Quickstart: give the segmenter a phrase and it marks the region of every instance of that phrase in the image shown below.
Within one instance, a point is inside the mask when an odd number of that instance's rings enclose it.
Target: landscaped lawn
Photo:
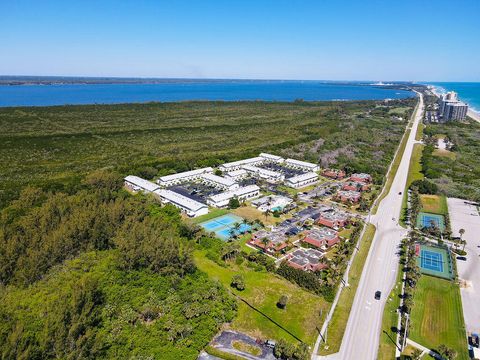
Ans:
[[[395,343],[397,334],[391,329],[396,329],[397,325],[398,315],[397,310],[400,305],[400,297],[402,285],[402,280],[403,272],[399,270],[397,276],[395,286],[390,293],[384,309],[382,320],[382,327],[380,335],[379,349],[378,351],[377,360],[389,360],[394,359],[396,346]],[[399,265],[400,270],[403,266]]]
[[[448,213],[448,208],[445,196],[441,195],[420,195],[420,198],[422,206],[422,211],[430,213],[445,215],[449,214]]]
[[[457,359],[461,360],[468,359],[467,344],[460,294],[458,285],[450,281],[423,275],[418,282],[414,297],[414,305],[411,314],[410,328],[409,337],[420,344],[429,348],[436,349],[439,345],[443,344],[456,350],[459,355]]]
[[[198,224],[212,219],[226,214],[230,211],[226,209],[217,209],[213,208],[209,209],[209,213],[189,220],[191,223]]]
[[[400,215],[400,224],[405,225],[406,216],[407,202],[408,193],[407,191],[413,181],[418,180],[423,180],[424,176],[421,171],[422,168],[421,163],[422,154],[424,146],[420,144],[415,144],[412,153],[410,160],[408,176],[407,177],[407,181],[405,189],[403,196],[402,205],[402,211]]]
[[[316,327],[320,328],[330,306],[323,298],[315,295],[304,290],[275,274],[264,271],[259,272],[251,269],[244,265],[238,267],[233,262],[223,267],[206,258],[204,251],[196,251],[195,256],[195,261],[199,269],[207,273],[211,279],[219,280],[225,287],[243,298],[259,310],[280,324],[309,345],[313,345],[318,334]],[[297,342],[293,337],[266,318],[242,302],[238,301],[238,313],[231,325],[233,329],[247,333],[254,337],[278,339],[283,338],[293,343]],[[242,274],[245,280],[245,290],[240,292],[231,288],[230,284],[233,274]],[[282,295],[288,295],[288,303],[285,310],[278,309],[276,305]]]
[[[365,261],[369,251],[371,243],[375,234],[376,229],[374,225],[368,224],[361,242],[360,243],[360,250],[356,255],[350,269],[349,278],[349,286],[342,291],[328,328],[328,349],[325,349],[322,343],[319,348],[319,355],[325,355],[335,353],[339,351],[342,340],[346,327],[348,319],[358,285],[361,276]]]
[[[246,219],[250,221],[259,220],[266,225],[275,225],[283,220],[282,216],[278,218],[271,215],[265,216],[263,212],[251,206],[241,206],[231,211],[236,215]]]

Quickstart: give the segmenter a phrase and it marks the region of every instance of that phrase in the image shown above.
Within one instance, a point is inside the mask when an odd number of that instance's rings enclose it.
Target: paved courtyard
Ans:
[[[457,260],[457,265],[459,277],[464,284],[461,287],[461,293],[465,323],[467,331],[474,332],[480,332],[480,307],[478,306],[480,295],[480,217],[476,207],[467,203],[463,199],[447,198],[453,236],[459,236],[459,230],[463,228],[466,231],[463,237],[467,242],[465,249],[467,252],[467,261]]]

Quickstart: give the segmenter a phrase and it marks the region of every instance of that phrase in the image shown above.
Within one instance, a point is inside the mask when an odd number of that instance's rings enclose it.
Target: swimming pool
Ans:
[[[214,232],[217,237],[225,241],[231,237],[231,229],[234,229],[233,233],[238,236],[251,230],[251,225],[242,223],[244,219],[238,216],[231,214],[227,214],[222,216],[209,220],[199,224],[202,227],[208,232]],[[239,225],[238,229],[235,229],[236,224],[240,224]]]

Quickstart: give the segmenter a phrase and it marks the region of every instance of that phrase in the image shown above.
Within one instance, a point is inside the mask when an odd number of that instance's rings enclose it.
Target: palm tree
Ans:
[[[264,252],[268,251],[267,250],[267,247],[270,242],[268,238],[264,237],[261,240],[261,242],[264,246]]]
[[[264,213],[265,219],[266,221],[268,217],[271,213],[271,210],[269,209],[267,209]]]

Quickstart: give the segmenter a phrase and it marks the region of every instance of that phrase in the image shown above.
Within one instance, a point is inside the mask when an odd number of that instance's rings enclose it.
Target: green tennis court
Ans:
[[[417,264],[419,266],[422,273],[447,279],[453,279],[453,270],[451,258],[448,249],[433,246],[416,244],[416,248]]]
[[[417,222],[417,228],[422,229],[426,227],[427,228],[432,227],[430,226],[435,226],[440,229],[442,233],[445,229],[445,225],[444,216],[442,215],[435,214],[423,212],[418,213]]]

